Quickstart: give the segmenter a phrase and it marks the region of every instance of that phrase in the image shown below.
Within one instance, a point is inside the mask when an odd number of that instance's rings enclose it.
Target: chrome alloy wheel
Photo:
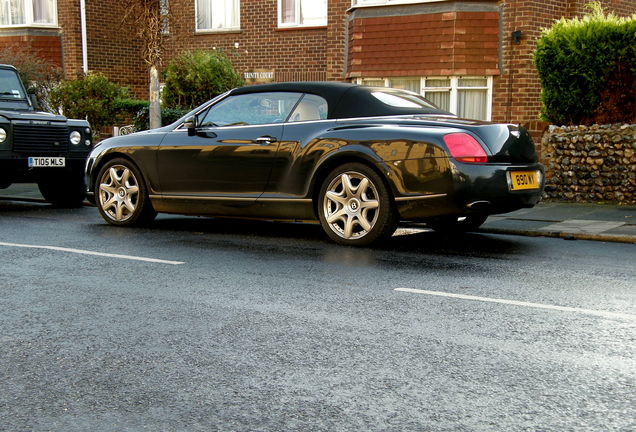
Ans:
[[[332,180],[328,187],[323,199],[323,212],[329,227],[340,237],[346,239],[356,239],[361,238],[371,231],[377,222],[379,211],[379,196],[376,187],[370,179],[359,172],[347,171]]]
[[[124,222],[133,216],[137,207],[139,198],[139,184],[134,174],[128,167],[121,165],[113,165],[108,170],[103,173],[99,186],[99,204],[105,215],[117,222]]]

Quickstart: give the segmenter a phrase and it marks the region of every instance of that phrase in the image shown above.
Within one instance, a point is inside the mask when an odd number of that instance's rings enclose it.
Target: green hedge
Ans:
[[[50,91],[49,99],[53,108],[62,110],[65,116],[72,118],[87,119],[94,131],[98,132],[103,126],[111,125],[119,113],[117,106],[119,100],[128,98],[128,90],[109,80],[105,75],[95,72],[91,72],[75,80],[63,81]]]
[[[563,125],[624,122],[629,123],[636,122],[636,14],[630,18],[620,18],[613,15],[604,13],[599,3],[590,4],[593,12],[581,19],[561,19],[550,28],[544,31],[538,42],[535,59],[542,87],[542,118],[547,121]]]
[[[172,123],[190,111],[189,109],[171,108],[161,108],[161,124],[164,126]],[[137,111],[134,117],[134,124],[137,131],[149,129],[149,103],[145,100],[145,106]]]
[[[226,55],[218,51],[210,51],[198,50],[191,52],[185,52],[174,59],[167,67],[165,73],[165,86],[163,90],[163,106],[175,108],[193,108],[218,95],[235,87],[242,86],[244,82],[240,75],[234,69]]]

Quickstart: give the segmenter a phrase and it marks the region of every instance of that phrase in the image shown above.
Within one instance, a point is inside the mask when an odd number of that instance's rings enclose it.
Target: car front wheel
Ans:
[[[391,195],[381,178],[374,170],[364,164],[356,163],[350,163],[341,166],[332,171],[323,181],[319,196],[318,211],[321,224],[324,230],[331,239],[339,244],[361,246],[370,244],[380,239],[388,237],[394,232],[397,224],[397,214],[394,208]]]
[[[115,159],[106,163],[99,172],[95,186],[96,198],[96,204],[102,217],[110,224],[121,226],[136,226],[145,224],[155,219],[156,213],[151,204],[147,193],[147,189],[140,172],[134,164],[126,159]]]

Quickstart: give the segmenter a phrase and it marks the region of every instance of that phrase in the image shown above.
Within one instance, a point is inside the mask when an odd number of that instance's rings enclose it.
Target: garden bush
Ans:
[[[134,122],[135,130],[139,131],[149,129],[149,103],[145,100],[145,106],[139,109],[135,114],[133,118]],[[190,111],[189,109],[173,108],[161,108],[161,124],[165,126],[174,122]]]
[[[45,111],[52,111],[49,101],[49,94],[51,89],[59,83],[63,76],[62,71],[59,67],[40,58],[35,50],[22,47],[6,47],[0,50],[0,64],[9,64],[15,66],[29,94],[35,94],[40,104],[39,108]]]
[[[99,132],[102,127],[112,125],[120,113],[118,106],[120,100],[129,98],[128,90],[109,80],[105,75],[95,72],[91,72],[75,80],[63,81],[50,91],[50,100],[53,107],[62,111],[65,116],[72,118],[87,118],[94,131]]]
[[[170,108],[193,108],[214,97],[230,89],[244,84],[243,79],[234,69],[230,61],[222,52],[198,50],[191,52],[186,52],[175,58],[167,67],[165,73],[165,86],[163,90],[163,106]]]
[[[583,18],[561,19],[550,28],[545,30],[538,42],[535,54],[535,61],[542,87],[542,119],[553,123],[563,125],[625,122],[629,123],[636,122],[636,14],[629,18],[620,18],[614,15],[604,13],[599,3],[595,2],[589,5],[592,12]]]

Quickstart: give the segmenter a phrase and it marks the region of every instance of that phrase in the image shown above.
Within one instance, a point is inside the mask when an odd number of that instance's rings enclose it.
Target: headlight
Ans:
[[[70,141],[73,145],[77,145],[81,142],[82,138],[81,134],[77,131],[72,131],[70,134]]]
[[[6,140],[7,134],[5,129],[0,127],[0,143],[4,142]]]

